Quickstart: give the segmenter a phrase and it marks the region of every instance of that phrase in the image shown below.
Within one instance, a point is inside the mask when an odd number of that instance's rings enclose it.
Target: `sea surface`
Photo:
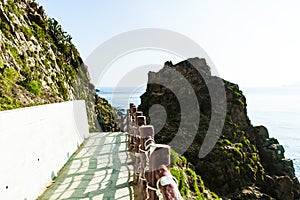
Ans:
[[[137,88],[131,87],[121,87],[117,88],[111,87],[104,87],[96,88],[101,91],[96,93],[106,99],[114,108],[127,110],[129,107],[129,103],[133,103],[137,106],[141,103],[140,98],[140,97],[146,90],[146,85],[142,87]]]
[[[284,146],[285,152],[285,157],[293,160],[295,171],[298,178],[300,181],[300,87],[289,87],[285,87],[271,88],[247,88],[243,89],[244,95],[246,96],[247,104],[248,115],[253,125],[263,125],[267,128],[269,132],[269,136],[278,139],[279,143]]]
[[[284,146],[285,152],[285,157],[293,160],[296,175],[300,180],[300,105],[300,92],[299,88],[287,87],[279,87],[277,88],[243,88],[242,90],[247,100],[247,105],[248,115],[253,125],[263,125],[268,128],[270,137],[274,137]],[[136,105],[140,105],[140,96],[146,91],[146,86],[138,88],[123,87],[125,88],[100,87],[97,93],[109,101],[113,107],[126,110],[131,102]]]

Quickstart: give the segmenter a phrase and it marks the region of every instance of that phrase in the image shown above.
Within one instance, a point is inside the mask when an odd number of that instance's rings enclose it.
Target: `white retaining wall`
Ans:
[[[70,156],[75,152],[84,139],[88,134],[88,126],[86,110],[84,101],[76,101],[72,102],[68,102],[38,106],[7,111],[0,112],[0,199],[11,200],[28,200],[35,199],[45,190],[47,185],[51,182],[51,178],[58,172],[67,161]]]

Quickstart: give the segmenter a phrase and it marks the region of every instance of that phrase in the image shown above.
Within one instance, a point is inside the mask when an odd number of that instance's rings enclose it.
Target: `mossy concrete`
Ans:
[[[131,184],[133,175],[132,155],[127,150],[127,146],[125,133],[121,132],[109,132],[99,133],[91,133],[89,137],[78,150],[70,159],[62,169],[49,187],[38,199],[41,200],[47,199],[51,200],[58,199],[103,199],[107,200],[122,199],[135,199],[134,193],[135,189]]]

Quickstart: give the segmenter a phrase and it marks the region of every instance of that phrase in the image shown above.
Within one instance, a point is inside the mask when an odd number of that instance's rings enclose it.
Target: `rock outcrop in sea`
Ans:
[[[94,131],[97,118],[100,122],[100,126],[105,130],[109,130],[116,127],[113,117],[113,110],[106,100],[96,96],[94,91],[94,87],[90,82],[87,66],[83,64],[82,58],[71,40],[73,38],[63,30],[61,26],[55,19],[47,17],[43,8],[34,1],[30,0],[1,0],[0,3],[0,104],[0,110],[5,110],[50,103],[54,103],[79,99],[86,100],[89,124],[90,128]]]
[[[184,154],[189,164],[184,164],[197,172],[199,180],[202,180],[207,188],[223,198],[240,199],[281,199],[283,200],[300,198],[300,185],[297,177],[296,179],[292,160],[284,157],[284,149],[275,138],[270,138],[267,130],[264,126],[254,127],[247,115],[247,108],[246,99],[237,84],[231,83],[220,78],[211,75],[210,68],[204,59],[194,58],[173,65],[171,61],[165,63],[164,67],[159,72],[149,72],[148,76],[149,78],[146,92],[141,97],[141,104],[138,108],[148,117],[147,121],[151,121],[149,114],[149,110],[152,105],[159,104],[163,106],[166,111],[167,119],[162,129],[155,135],[156,142],[169,144],[179,131],[188,137],[189,130],[181,129],[181,106],[176,96],[184,96],[184,90],[183,85],[178,83],[179,79],[173,77],[168,73],[168,69],[176,70],[179,73],[186,79],[196,95],[198,104],[200,108],[200,119],[196,124],[198,127],[197,133],[192,143]],[[211,152],[203,158],[198,157],[199,151],[207,132],[211,118],[213,112],[218,112],[217,110],[212,111],[210,92],[206,84],[207,81],[217,81],[222,81],[226,94],[226,114],[224,126],[221,134]],[[177,92],[176,95],[171,90],[164,86],[159,84],[161,82],[168,83],[174,87]],[[191,177],[179,164],[175,170],[180,170],[189,181]],[[158,109],[157,113],[151,113],[152,119],[155,122],[155,116],[162,114]],[[193,115],[184,120],[188,122],[193,122]],[[204,187],[199,184],[199,188]]]

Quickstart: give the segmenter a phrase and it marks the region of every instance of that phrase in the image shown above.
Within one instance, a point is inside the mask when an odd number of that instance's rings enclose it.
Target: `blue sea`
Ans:
[[[300,181],[300,111],[300,87],[289,87],[285,87],[269,88],[248,88],[242,89],[247,100],[248,115],[253,125],[263,125],[268,128],[269,133],[270,137],[278,139],[279,143],[283,145],[285,150],[285,157],[293,160],[295,171],[298,178]]]
[[[241,88],[247,100],[247,105],[248,115],[253,125],[263,125],[268,128],[270,137],[274,137],[285,147],[285,157],[293,160],[296,173],[296,175],[300,180],[300,125],[299,121],[300,117],[300,92],[299,88],[283,87],[276,88]],[[127,110],[131,102],[136,105],[140,105],[140,96],[146,91],[146,86],[137,88],[129,87],[120,88],[104,87],[96,88],[101,91],[96,93],[108,100],[115,108],[123,109]]]
[[[96,88],[101,91],[96,93],[98,94],[98,95],[104,98],[114,107],[118,109],[128,109],[129,105],[129,103],[135,103],[133,104],[138,105],[142,102],[140,102],[140,97],[146,90],[146,86],[136,88],[134,87],[120,87],[116,88],[112,87],[104,87]]]

